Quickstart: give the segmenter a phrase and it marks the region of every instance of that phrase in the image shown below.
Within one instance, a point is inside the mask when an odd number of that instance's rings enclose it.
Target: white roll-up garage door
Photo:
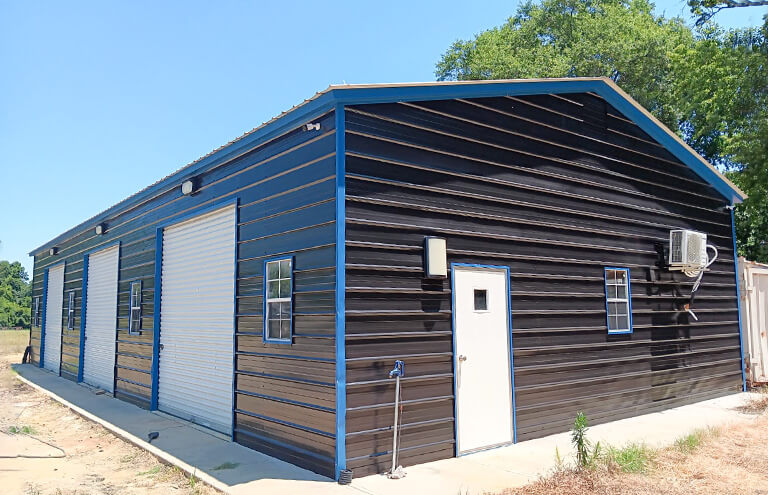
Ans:
[[[119,245],[89,255],[85,313],[85,340],[83,368],[83,381],[112,393],[113,392],[115,357],[119,252]]]
[[[46,297],[46,304],[44,350],[43,356],[44,364],[44,368],[59,374],[60,370],[61,354],[62,321],[64,278],[64,263],[49,269],[48,274]]]
[[[164,228],[162,248],[158,406],[160,410],[222,432],[230,433],[232,421],[232,401],[235,267],[235,240],[236,218],[234,205]]]

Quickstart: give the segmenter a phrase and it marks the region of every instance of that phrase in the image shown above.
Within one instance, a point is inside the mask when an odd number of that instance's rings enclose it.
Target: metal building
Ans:
[[[607,78],[442,83],[334,86],[35,249],[32,346],[34,362],[66,379],[85,382],[144,408],[160,410],[226,434],[239,443],[332,477],[349,468],[358,476],[388,470],[392,446],[394,381],[387,375],[395,360],[403,360],[400,460],[406,466],[565,431],[580,410],[596,424],[737,392],[744,386],[732,209],[745,195]],[[680,239],[689,239],[687,258],[681,259]],[[691,259],[701,265],[690,274]]]

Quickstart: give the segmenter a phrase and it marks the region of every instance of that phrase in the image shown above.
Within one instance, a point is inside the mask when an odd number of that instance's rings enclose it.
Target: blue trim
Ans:
[[[43,284],[43,302],[42,313],[40,345],[39,362],[38,367],[43,369],[44,365],[45,335],[46,319],[47,297],[47,290],[48,282],[49,268],[44,269]]]
[[[597,93],[687,165],[732,203],[741,202],[744,198],[697,155],[676,139],[672,133],[658,124],[613,87],[605,78],[584,79],[463,83],[428,85],[357,88],[353,87],[330,89],[301,104],[242,138],[175,172],[164,179],[131,196],[31,251],[32,255],[53,246],[75,234],[105,221],[118,212],[142,203],[163,191],[179,185],[183,179],[194,176],[211,167],[245,153],[259,144],[282,134],[335,108],[338,114],[344,105],[406,101],[502,96],[507,95],[556,94],[590,92]]]
[[[633,330],[632,302],[631,299],[631,276],[630,269],[625,267],[604,267],[604,291],[605,297],[606,319],[607,334],[611,335],[632,334]],[[629,330],[611,331],[608,319],[609,307],[608,309],[607,276],[607,271],[609,270],[625,271],[627,275],[627,294],[629,317]]]
[[[741,305],[740,284],[740,278],[738,262],[738,257],[736,237],[734,212],[733,209],[730,210],[732,233],[734,264],[734,269],[736,285],[737,305],[738,310],[739,332],[741,362],[742,384],[742,390],[747,392],[746,377],[745,362],[743,342],[742,309]]]
[[[239,196],[235,201],[235,230],[234,234],[235,238],[234,262],[233,299],[233,357],[232,380],[232,396],[231,400],[232,414],[230,440],[235,442],[236,416],[236,408],[237,395],[236,391],[237,375],[237,355],[238,313],[238,285],[239,265],[238,261],[239,257],[239,202]]]
[[[155,253],[154,295],[153,312],[153,341],[151,375],[150,410],[157,410],[158,406],[158,382],[160,330],[161,299],[162,265],[163,227],[156,228]]]
[[[346,469],[347,462],[346,449],[346,379],[345,316],[346,308],[345,295],[346,285],[345,276],[346,272],[345,267],[346,258],[345,247],[346,234],[345,225],[346,218],[345,201],[346,196],[345,185],[346,172],[345,167],[345,110],[343,105],[336,105],[335,110],[336,145],[336,263],[335,276],[336,280],[335,295],[335,316],[336,324],[335,341],[336,347],[335,351],[336,363],[335,369],[336,400],[335,479],[339,479],[340,472]]]
[[[158,224],[156,228],[155,251],[154,295],[153,336],[153,347],[151,371],[151,381],[150,410],[158,410],[159,358],[160,328],[162,281],[162,258],[163,232],[165,228],[177,224],[194,217],[229,206],[234,204],[237,216],[239,198],[235,197],[219,202],[215,202],[211,205],[193,209],[185,214]],[[237,263],[237,243],[236,245],[235,263]],[[235,229],[237,237],[238,226],[236,221]],[[235,289],[235,305],[237,291]],[[235,285],[237,282],[237,277],[235,277]],[[236,306],[234,312],[236,315]]]
[[[454,411],[454,455],[457,457],[461,456],[458,449],[458,402],[456,380],[456,357],[455,353],[456,343],[455,286],[455,268],[457,267],[501,270],[505,271],[508,308],[507,309],[510,374],[512,410],[513,444],[517,442],[516,399],[515,381],[514,377],[513,344],[513,337],[511,297],[510,266],[500,265],[472,264],[468,263],[451,263],[451,288],[452,330],[453,377]],[[490,446],[486,449],[482,448],[477,450],[486,450],[509,444],[505,442],[501,444]]]
[[[87,313],[87,290],[89,261],[89,255],[85,254],[83,258],[83,271],[81,297],[81,318],[80,331],[79,354],[77,381],[80,384],[83,380],[84,362],[85,340],[86,317]]]
[[[295,282],[294,278],[295,268],[294,270],[295,260],[293,255],[281,256],[264,259],[262,264],[263,272],[263,286],[262,290],[263,298],[262,317],[263,321],[262,336],[263,343],[289,345],[293,345],[293,324],[294,292]],[[291,286],[290,307],[291,311],[290,328],[290,334],[288,339],[274,339],[268,337],[267,304],[267,264],[271,262],[280,261],[284,261],[287,260],[291,262]]]

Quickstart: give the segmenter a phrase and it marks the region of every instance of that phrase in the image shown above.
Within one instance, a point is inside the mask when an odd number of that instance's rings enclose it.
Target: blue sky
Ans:
[[[31,274],[30,250],[162,177],[334,83],[360,83],[434,80],[434,65],[450,43],[501,23],[515,11],[518,1],[400,1],[275,2],[269,1],[185,2],[33,2],[0,0],[0,188],[3,207],[0,216],[0,259],[20,260]],[[758,25],[768,8],[742,8],[720,13],[717,19],[724,27]],[[657,1],[657,12],[687,16],[685,1]]]

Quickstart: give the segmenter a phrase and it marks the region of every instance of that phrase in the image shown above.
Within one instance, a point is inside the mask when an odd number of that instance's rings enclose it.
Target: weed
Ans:
[[[240,464],[241,463],[237,463],[225,462],[211,469],[214,471],[222,470],[233,469],[237,468]]]
[[[188,479],[190,488],[194,491],[198,480],[194,474],[193,475],[192,473]]]
[[[158,474],[162,469],[162,465],[159,464],[146,471],[138,473],[137,476],[150,476]]]
[[[558,447],[556,445],[555,451],[556,467],[556,471],[560,471],[564,470],[564,463],[559,451]]]
[[[596,461],[600,458],[601,446],[599,442],[593,447],[586,435],[588,428],[588,421],[586,415],[582,412],[578,412],[571,431],[571,441],[576,451],[576,461],[578,470],[586,468],[593,469],[596,465]]]
[[[21,434],[32,435],[36,433],[36,431],[33,427],[24,425],[26,426],[19,427],[15,426],[13,426],[9,427],[8,431],[12,434]]]
[[[621,471],[629,473],[646,473],[652,462],[655,452],[644,444],[638,443],[631,443],[621,448],[608,447],[605,454],[603,461],[608,467],[617,466]]]
[[[703,430],[696,430],[675,440],[674,447],[678,450],[684,453],[688,454],[694,451],[700,444],[702,440],[703,434]]]

